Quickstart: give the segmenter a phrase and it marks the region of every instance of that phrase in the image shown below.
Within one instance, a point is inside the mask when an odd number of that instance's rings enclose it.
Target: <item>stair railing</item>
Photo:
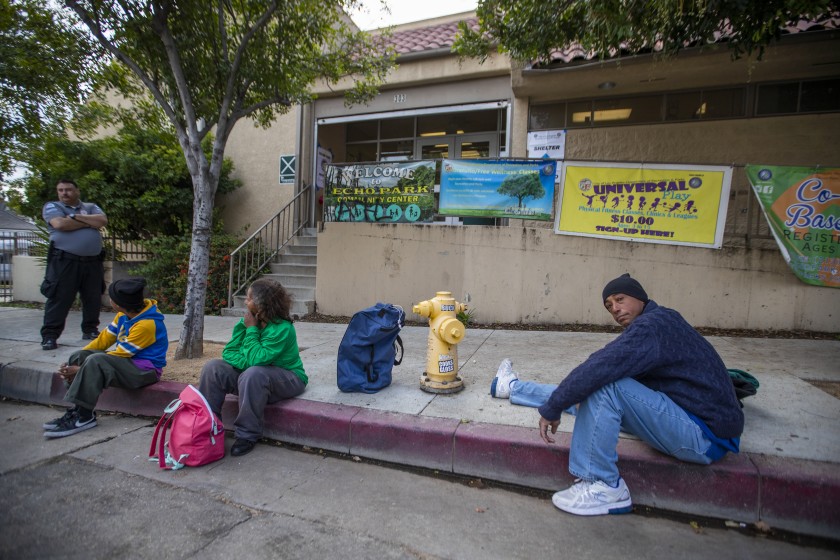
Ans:
[[[310,207],[312,187],[307,185],[285,206],[273,217],[266,222],[229,255],[230,268],[227,307],[234,308],[234,299],[243,292],[252,281],[257,278],[274,258],[296,235],[309,226]]]

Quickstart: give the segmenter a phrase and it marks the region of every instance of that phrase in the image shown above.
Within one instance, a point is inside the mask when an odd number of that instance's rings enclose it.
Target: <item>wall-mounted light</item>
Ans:
[[[609,90],[613,89],[618,85],[614,82],[610,81],[606,81],[599,84],[597,85],[598,89],[605,90]]]

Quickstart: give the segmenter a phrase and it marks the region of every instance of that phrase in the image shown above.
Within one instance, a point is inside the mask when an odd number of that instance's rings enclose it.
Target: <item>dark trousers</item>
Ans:
[[[78,292],[82,305],[82,318],[81,327],[82,333],[94,332],[98,328],[104,282],[104,269],[102,261],[97,257],[88,257],[80,259],[63,254],[51,256],[48,263],[42,293],[47,297],[41,334],[42,338],[57,339],[63,332],[68,313]]]
[[[263,414],[266,405],[298,396],[304,392],[306,386],[293,372],[274,366],[251,366],[241,373],[222,359],[213,359],[206,363],[202,369],[198,390],[204,395],[213,411],[221,418],[221,410],[226,394],[232,393],[238,395],[239,405],[239,412],[234,424],[236,438],[255,441],[261,437],[263,430]]]
[[[153,370],[142,370],[135,366],[131,359],[114,356],[100,351],[80,350],[71,355],[68,361],[69,365],[77,365],[81,366],[69,388],[65,396],[65,400],[82,407],[93,410],[102,391],[107,387],[118,387],[128,389],[136,389],[158,382],[157,373]]]

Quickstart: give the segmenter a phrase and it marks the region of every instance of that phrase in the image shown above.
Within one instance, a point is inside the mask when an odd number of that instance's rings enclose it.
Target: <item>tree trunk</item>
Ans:
[[[192,234],[185,304],[184,320],[180,334],[179,343],[174,356],[176,360],[202,357],[203,351],[204,312],[209,267],[210,247],[215,190],[213,178],[203,154],[192,154],[198,161],[198,174],[192,174],[194,193],[194,208]]]

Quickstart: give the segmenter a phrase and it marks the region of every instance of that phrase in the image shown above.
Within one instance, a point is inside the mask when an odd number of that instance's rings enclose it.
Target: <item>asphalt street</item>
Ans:
[[[697,558],[826,559],[840,556],[837,550],[793,544],[683,520],[648,517],[640,514],[582,518],[558,512],[546,495],[522,493],[466,479],[454,480],[431,472],[417,473],[312,450],[262,443],[249,455],[239,458],[228,457],[205,467],[164,472],[146,458],[152,434],[152,420],[119,415],[110,416],[97,428],[64,439],[45,440],[40,425],[61,413],[61,409],[5,400],[0,401],[3,452],[0,456],[0,558],[213,558],[451,558],[455,559],[534,558]]]

